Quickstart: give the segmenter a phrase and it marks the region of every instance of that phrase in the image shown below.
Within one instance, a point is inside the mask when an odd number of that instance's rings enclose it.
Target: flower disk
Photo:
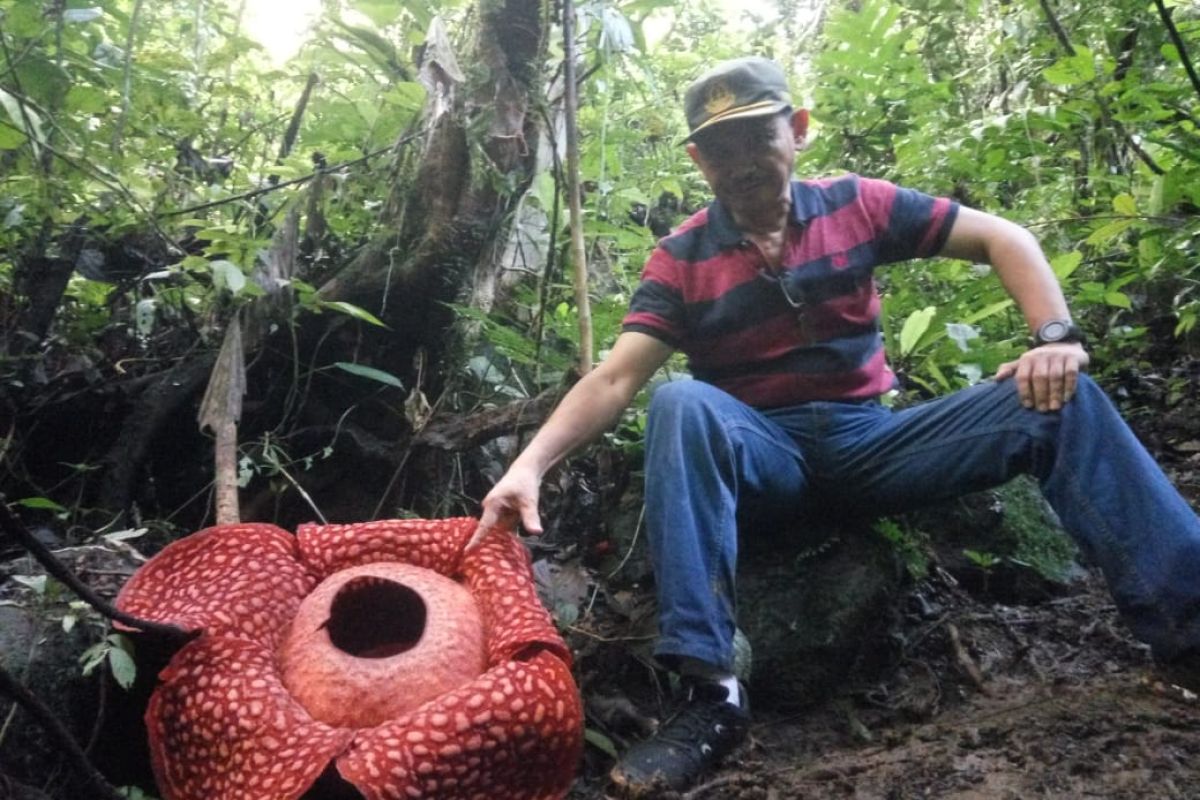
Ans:
[[[302,604],[280,653],[283,679],[291,694],[318,720],[337,726],[373,727],[415,709],[423,703],[480,675],[486,667],[483,625],[472,593],[453,581],[425,568],[387,562],[343,569],[321,583]]]

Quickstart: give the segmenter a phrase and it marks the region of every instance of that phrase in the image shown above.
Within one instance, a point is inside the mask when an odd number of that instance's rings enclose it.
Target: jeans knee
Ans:
[[[702,418],[713,408],[711,393],[718,390],[700,381],[692,379],[684,379],[666,382],[655,389],[652,395],[648,411],[650,423],[671,420],[682,420]]]
[[[1083,373],[1079,373],[1077,381],[1075,396],[1087,400],[1094,399],[1098,397],[1107,398],[1106,394],[1090,376]]]
[[[1107,394],[1091,377],[1080,373],[1072,400],[1064,407],[1064,412],[1075,419],[1090,420],[1090,424],[1119,415],[1116,408]]]

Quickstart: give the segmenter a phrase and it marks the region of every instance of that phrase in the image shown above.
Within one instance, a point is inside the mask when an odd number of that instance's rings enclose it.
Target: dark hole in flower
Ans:
[[[360,658],[385,658],[407,651],[416,645],[425,630],[427,611],[424,601],[416,591],[402,584],[382,579],[364,576],[348,581],[334,597],[326,626],[332,645],[347,653]]]

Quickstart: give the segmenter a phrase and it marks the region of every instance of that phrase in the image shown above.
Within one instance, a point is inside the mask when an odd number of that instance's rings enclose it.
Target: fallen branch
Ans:
[[[546,390],[531,399],[518,401],[499,409],[487,409],[464,418],[460,417],[430,424],[417,436],[414,443],[452,451],[462,451],[486,442],[499,436],[513,434],[539,426],[555,406],[564,391],[563,387],[557,386]]]
[[[991,696],[992,692],[989,686],[985,683],[983,675],[977,664],[967,651],[962,642],[956,626],[952,623],[947,623],[946,627],[955,659],[959,666],[966,674],[979,691],[986,696]]]
[[[176,626],[142,619],[121,611],[98,595],[55,556],[50,549],[34,536],[13,514],[2,496],[0,496],[0,529],[23,547],[45,568],[46,572],[68,588],[99,613],[109,619],[136,630],[161,636],[168,641],[182,643],[192,639],[198,632],[187,631]]]

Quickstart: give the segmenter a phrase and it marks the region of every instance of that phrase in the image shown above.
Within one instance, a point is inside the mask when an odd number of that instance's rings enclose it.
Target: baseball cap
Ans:
[[[718,123],[733,119],[770,115],[781,112],[791,105],[786,79],[780,67],[774,62],[763,57],[751,56],[722,62],[697,78],[687,89],[685,95],[685,110],[689,131],[684,141],[688,141],[700,131]]]

